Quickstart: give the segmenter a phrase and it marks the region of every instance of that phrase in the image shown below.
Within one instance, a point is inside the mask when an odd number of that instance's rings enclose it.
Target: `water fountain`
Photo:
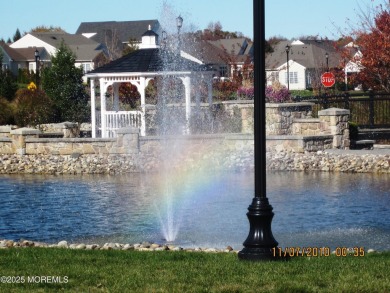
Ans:
[[[146,241],[155,242],[170,242],[185,247],[215,247],[222,248],[230,245],[239,250],[248,230],[248,224],[244,215],[250,194],[256,194],[253,184],[255,175],[252,171],[240,172],[215,172],[206,160],[193,160],[200,165],[187,172],[179,165],[173,168],[173,156],[186,155],[179,142],[173,146],[168,138],[161,153],[165,163],[161,174],[139,174],[107,176],[97,175],[69,176],[2,175],[0,182],[0,198],[2,205],[0,212],[0,239],[27,239],[52,243],[65,239],[74,242],[101,243],[108,242],[131,243]],[[381,250],[390,250],[390,230],[388,213],[390,177],[385,174],[350,174],[269,172],[267,179],[267,192],[275,205],[276,218],[273,225],[273,233],[281,246],[311,246],[335,248],[341,246],[351,247],[356,246]],[[184,127],[177,127],[168,131],[161,129],[162,134],[170,135],[170,131],[178,130],[182,135]],[[185,114],[178,120],[182,126],[187,126]],[[168,84],[168,78],[162,80],[161,88]],[[162,113],[163,122],[171,118]]]

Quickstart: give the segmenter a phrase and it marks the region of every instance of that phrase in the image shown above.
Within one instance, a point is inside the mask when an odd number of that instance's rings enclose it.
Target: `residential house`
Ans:
[[[12,75],[18,76],[19,70],[24,69],[35,72],[36,70],[37,61],[35,57],[36,49],[40,57],[39,62],[45,62],[45,63],[50,61],[50,56],[46,49],[42,47],[34,48],[36,47],[22,48],[18,48],[16,49],[12,48],[7,44],[3,42],[0,42],[0,49],[2,52],[3,57],[2,62],[2,69],[9,70],[14,74]]]
[[[274,48],[274,52],[266,55],[266,65],[267,85],[271,85],[277,81],[281,84],[289,87],[290,90],[303,90],[313,88],[317,88],[321,86],[320,78],[321,74],[330,69],[339,67],[341,62],[341,55],[334,45],[334,42],[329,40],[297,40],[295,41],[280,41]],[[287,71],[289,74],[289,81],[287,78]]]
[[[246,64],[250,63],[253,55],[253,43],[246,38],[229,38],[227,39],[222,39],[211,41],[207,41],[212,45],[217,48],[224,51],[223,57],[226,71],[221,70],[220,75],[222,77],[230,77],[236,74],[241,74],[245,65]]]
[[[345,77],[345,84],[348,85],[348,80],[350,76],[359,72],[360,72],[361,68],[360,59],[364,57],[358,46],[352,42],[350,42],[344,47],[347,51],[349,56],[349,60],[346,64],[344,69]],[[355,89],[359,90],[363,87],[360,85],[356,85]]]
[[[227,56],[227,53],[221,48],[214,46],[210,42],[202,40],[198,41],[199,40],[185,40],[181,50],[199,60],[196,62],[200,62],[204,64],[214,72],[214,78],[228,77],[229,75]]]
[[[47,53],[51,56],[55,55],[62,42],[67,45],[76,57],[76,61],[75,65],[83,68],[84,74],[94,69],[97,61],[104,53],[101,44],[93,40],[87,38],[81,35],[74,34],[70,34],[63,32],[40,32],[38,33],[29,33],[25,35],[20,39],[9,46],[13,49],[26,49],[30,48],[35,50],[35,48],[44,48]]]
[[[142,36],[149,28],[157,34],[161,36],[161,27],[159,21],[154,19],[154,20],[124,21],[115,21],[93,22],[82,22],[78,28],[76,34],[82,35],[101,44],[104,44],[109,55],[112,60],[116,59],[122,56],[122,51],[129,45],[140,45],[142,41]]]

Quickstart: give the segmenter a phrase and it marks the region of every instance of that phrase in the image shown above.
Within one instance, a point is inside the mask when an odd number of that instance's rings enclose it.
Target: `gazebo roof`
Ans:
[[[159,48],[149,48],[147,49],[141,49],[133,52],[100,67],[88,73],[89,74],[86,75],[123,73],[135,73],[133,72],[144,73],[163,72],[170,71],[177,72],[200,71],[208,71],[207,66],[197,63],[172,52],[167,50],[163,50]]]

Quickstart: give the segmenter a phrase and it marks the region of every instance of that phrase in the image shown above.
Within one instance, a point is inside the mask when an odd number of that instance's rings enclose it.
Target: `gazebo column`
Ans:
[[[190,76],[187,76],[183,78],[182,79],[185,89],[185,99],[186,105],[185,109],[186,117],[186,134],[190,134],[190,126],[191,108],[191,80]]]
[[[200,90],[202,85],[202,81],[201,77],[197,76],[196,75],[195,85],[196,89],[195,90],[195,97],[196,107],[197,111],[200,111],[201,97],[201,92]]]
[[[209,107],[211,107],[213,103],[212,87],[212,79],[210,75],[210,78],[207,78],[208,95],[208,99]]]
[[[146,93],[145,93],[148,81],[147,81],[145,77],[141,77],[140,80],[140,88],[138,88],[139,93],[140,91],[141,107],[141,127],[140,134],[141,136],[145,136],[146,130],[146,120],[145,122],[146,109],[145,104],[146,106]]]
[[[104,83],[104,78],[100,78],[99,80],[100,86],[100,91],[101,109],[101,128],[102,138],[106,138],[107,137],[107,133],[106,128],[107,128],[106,117],[106,99],[105,95],[107,88],[105,81]]]
[[[183,78],[182,79],[185,89],[185,98],[186,108],[185,108],[187,124],[189,123],[189,121],[191,113],[191,80],[190,76],[187,76]]]
[[[91,91],[91,118],[92,138],[96,138],[96,109],[95,100],[96,96],[95,91],[95,79],[92,78],[90,81]]]
[[[136,86],[139,93],[140,93],[141,107],[141,123],[140,132],[141,136],[145,136],[146,132],[146,123],[145,119],[146,111],[146,89],[148,82],[153,78],[148,78],[142,76],[137,82],[134,81],[130,81],[130,83]]]
[[[113,86],[114,99],[113,104],[114,111],[119,111],[119,90],[120,84],[115,82],[112,86]]]

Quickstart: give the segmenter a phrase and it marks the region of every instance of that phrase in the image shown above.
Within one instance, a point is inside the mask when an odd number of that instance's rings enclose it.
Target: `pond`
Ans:
[[[245,214],[254,194],[254,173],[220,173],[206,174],[198,173],[169,180],[158,174],[137,173],[122,175],[90,175],[68,176],[20,175],[0,175],[0,239],[25,239],[50,243],[66,240],[71,243],[93,243],[102,244],[106,242],[133,243],[145,241],[166,243],[160,223],[166,221],[166,199],[170,199],[168,207],[174,222],[180,224],[174,244],[184,247],[209,247],[222,248],[230,245],[235,249],[240,249],[249,232],[249,222]],[[334,248],[339,246],[372,248],[378,250],[390,250],[390,175],[302,172],[269,172],[267,176],[267,195],[275,213],[272,225],[273,234],[281,247],[302,246],[330,247]]]

